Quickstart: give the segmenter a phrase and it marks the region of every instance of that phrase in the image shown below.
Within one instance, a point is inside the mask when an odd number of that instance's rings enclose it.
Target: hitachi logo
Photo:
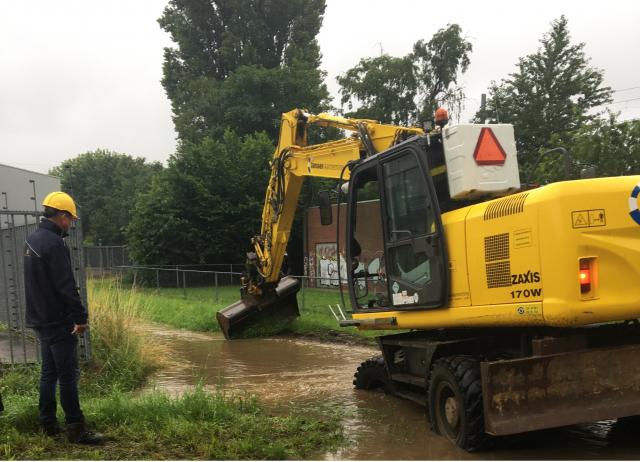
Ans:
[[[515,285],[540,282],[540,272],[533,272],[530,270],[525,273],[515,274],[511,274],[511,285]]]

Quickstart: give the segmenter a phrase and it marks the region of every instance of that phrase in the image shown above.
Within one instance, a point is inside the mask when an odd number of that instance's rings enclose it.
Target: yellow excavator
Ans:
[[[295,110],[283,114],[279,142],[272,161],[260,233],[253,238],[239,300],[216,315],[228,340],[260,331],[260,324],[291,319],[298,315],[296,279],[280,274],[301,187],[306,176],[338,179],[337,245],[339,258],[345,259],[338,277],[350,300],[350,317],[339,320],[342,327],[403,331],[377,337],[381,354],[362,363],[355,375],[354,386],[361,389],[377,388],[426,406],[432,429],[466,450],[482,450],[497,436],[599,420],[640,416],[640,176],[564,181],[529,190],[520,184],[513,126],[506,124],[448,125],[446,111],[437,111],[433,130],[384,125],[372,120],[352,119]],[[340,128],[346,135],[344,139],[309,146],[307,129],[313,125]],[[328,193],[319,195],[323,225],[334,221]]]

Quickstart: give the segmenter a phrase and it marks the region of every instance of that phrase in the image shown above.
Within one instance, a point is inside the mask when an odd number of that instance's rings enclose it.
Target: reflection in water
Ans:
[[[466,453],[429,431],[424,409],[411,402],[381,393],[355,390],[352,385],[353,375],[358,365],[377,352],[374,348],[327,343],[291,338],[277,338],[225,341],[222,336],[170,330],[149,326],[149,333],[169,346],[172,353],[172,363],[155,376],[155,386],[167,391],[177,393],[200,382],[209,387],[221,386],[224,390],[245,392],[257,395],[265,406],[273,413],[286,412],[294,406],[297,411],[324,412],[339,408],[349,443],[330,454],[318,454],[316,458],[335,459],[636,459],[640,456],[640,441],[636,438],[640,425],[623,425],[610,421],[537,432],[499,439],[494,451],[477,454]]]

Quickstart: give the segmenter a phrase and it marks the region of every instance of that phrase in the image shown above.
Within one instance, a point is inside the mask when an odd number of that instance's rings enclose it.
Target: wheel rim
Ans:
[[[459,412],[457,402],[454,397],[448,397],[444,403],[445,417],[448,424],[453,428],[457,427],[459,419]]]
[[[460,403],[453,388],[447,382],[440,382],[436,389],[436,403],[438,426],[442,434],[455,441],[460,433],[461,424],[460,411]]]

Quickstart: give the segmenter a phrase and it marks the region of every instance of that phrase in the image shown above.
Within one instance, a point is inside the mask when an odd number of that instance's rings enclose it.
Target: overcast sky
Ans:
[[[0,0],[0,162],[42,172],[77,154],[102,148],[164,162],[175,149],[175,137],[169,103],[161,85],[163,48],[172,43],[156,22],[168,0]],[[491,80],[499,80],[514,71],[518,57],[534,52],[543,33],[549,30],[550,22],[562,14],[567,15],[573,41],[586,42],[586,52],[594,66],[605,70],[605,83],[616,91],[611,109],[620,112],[623,119],[640,118],[640,2],[616,0],[607,2],[565,1],[460,1],[438,2],[402,0],[327,0],[327,9],[319,38],[329,89],[339,105],[335,77],[355,65],[360,58],[385,53],[399,56],[408,53],[416,39],[430,39],[434,32],[450,23],[458,23],[474,48],[469,69],[462,82],[468,98],[463,122],[475,112]]]

